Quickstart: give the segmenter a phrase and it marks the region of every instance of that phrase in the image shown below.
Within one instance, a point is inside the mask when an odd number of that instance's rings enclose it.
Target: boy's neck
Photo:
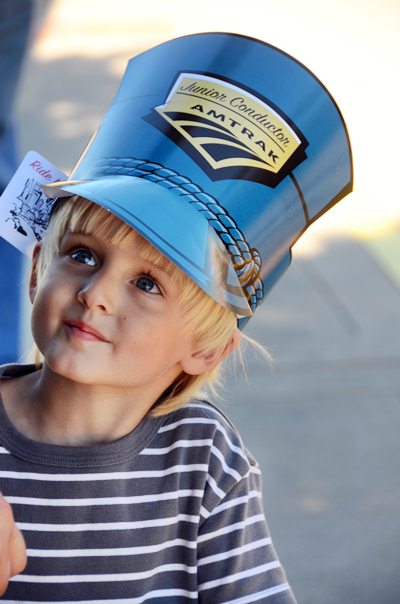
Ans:
[[[114,388],[110,388],[74,383],[55,374],[45,365],[41,370],[15,379],[3,381],[1,387],[3,402],[10,421],[20,433],[33,440],[49,444],[76,446],[101,444],[117,440],[132,431],[143,420],[154,401],[135,400],[134,394],[123,389],[117,392]]]

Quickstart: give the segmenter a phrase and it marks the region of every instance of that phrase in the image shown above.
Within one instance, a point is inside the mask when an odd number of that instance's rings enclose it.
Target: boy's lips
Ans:
[[[70,328],[75,334],[84,339],[95,339],[106,342],[110,342],[105,336],[95,329],[89,325],[79,320],[69,319],[64,322],[66,326]]]

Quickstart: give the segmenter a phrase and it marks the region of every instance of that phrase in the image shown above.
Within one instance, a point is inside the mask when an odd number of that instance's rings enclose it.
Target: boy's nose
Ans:
[[[81,304],[87,308],[97,308],[106,314],[112,311],[112,288],[111,283],[107,282],[107,280],[98,275],[94,276],[80,288],[77,294],[77,299]]]

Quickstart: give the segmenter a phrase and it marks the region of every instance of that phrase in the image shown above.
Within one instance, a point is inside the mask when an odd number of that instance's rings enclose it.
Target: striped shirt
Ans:
[[[29,563],[23,573],[13,578],[0,601],[9,602],[132,604],[180,604],[194,602],[213,604],[296,604],[273,547],[262,508],[259,467],[243,445],[237,432],[220,411],[206,401],[194,400],[182,408],[161,418],[146,418],[128,435],[114,442],[93,446],[57,446],[32,441],[18,432],[10,422],[0,400],[0,489],[13,508],[16,523],[25,536]],[[18,375],[33,370],[33,366],[9,366],[2,377]]]

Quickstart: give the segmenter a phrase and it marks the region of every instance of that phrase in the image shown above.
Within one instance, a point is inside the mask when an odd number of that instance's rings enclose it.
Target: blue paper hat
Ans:
[[[236,313],[241,327],[290,263],[292,246],[307,227],[352,189],[352,165],[350,144],[345,124],[336,103],[321,82],[297,60],[278,49],[258,40],[228,33],[207,33],[187,36],[164,43],[131,59],[114,101],[67,182],[46,187],[46,193],[53,197],[80,195],[108,209],[139,232],[189,276],[210,296]]]

